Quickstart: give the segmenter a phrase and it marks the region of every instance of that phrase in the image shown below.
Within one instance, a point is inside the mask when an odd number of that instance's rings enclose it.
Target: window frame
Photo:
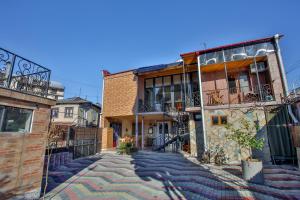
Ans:
[[[74,107],[65,107],[64,112],[64,118],[73,118],[74,112]],[[69,109],[72,110],[71,115],[69,114],[71,113],[67,113],[68,108]]]
[[[54,118],[58,118],[59,116],[59,108],[52,108],[51,111],[51,117]],[[57,111],[55,112],[56,116],[54,115],[54,111]]]
[[[4,113],[0,113],[0,134],[3,133],[31,133],[32,131],[33,120],[34,114],[34,109],[25,108],[12,106],[0,105],[0,109],[2,107],[4,111]],[[29,120],[29,124],[27,128],[26,125],[27,122],[25,122],[25,130],[26,128],[29,130],[19,131],[2,131],[3,127],[4,126],[6,122],[5,123],[7,116],[7,112],[8,108],[11,109],[17,109],[21,110],[28,111],[30,112],[30,116],[28,120]]]
[[[211,125],[214,126],[223,126],[227,124],[228,124],[228,116],[226,115],[211,115]],[[216,124],[213,122],[214,120],[212,119],[216,117],[218,120],[217,124]],[[226,119],[226,123],[222,123],[222,118],[225,117]]]

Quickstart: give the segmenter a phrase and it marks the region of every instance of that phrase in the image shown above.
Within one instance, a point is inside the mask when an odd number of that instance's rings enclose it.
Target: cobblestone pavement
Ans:
[[[49,191],[47,194],[47,199],[82,199],[86,200],[99,199],[175,199],[283,199],[300,199],[300,172],[293,168],[286,168],[275,166],[265,166],[264,172],[266,180],[266,185],[248,184],[241,179],[241,169],[237,166],[226,166],[222,168],[211,165],[203,165],[199,164],[194,160],[186,158],[179,154],[148,152],[144,151],[131,156],[119,155],[115,153],[111,152],[102,153],[94,156],[75,160],[66,166],[62,166],[54,172],[50,172],[49,183]]]

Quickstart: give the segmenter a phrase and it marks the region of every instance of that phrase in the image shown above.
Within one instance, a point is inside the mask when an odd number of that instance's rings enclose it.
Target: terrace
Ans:
[[[48,69],[31,61],[13,53],[2,48],[0,48],[0,87],[1,87],[25,93],[42,97],[47,97],[50,78],[51,71]]]
[[[273,42],[263,42],[261,43],[246,45],[241,45],[224,49],[219,49],[215,51],[208,51],[208,53],[200,54],[196,61],[199,64],[201,72],[201,82],[203,106],[212,106],[247,103],[275,101],[275,95],[273,85],[275,78],[271,76],[271,72],[275,67],[278,71],[278,66],[273,63],[271,67],[269,60],[271,55],[276,59]],[[193,107],[193,104],[189,103],[189,98],[186,98],[187,102],[186,103],[187,107]],[[191,64],[184,66],[187,68],[196,64]]]

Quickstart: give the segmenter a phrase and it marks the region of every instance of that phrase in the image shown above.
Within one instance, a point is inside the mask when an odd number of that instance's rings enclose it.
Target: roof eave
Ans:
[[[276,36],[271,36],[273,37],[268,37],[254,40],[250,40],[237,43],[229,44],[230,45],[225,45],[208,49],[196,51],[180,54],[181,58],[193,56],[198,56],[202,54],[212,52],[221,50],[228,49],[240,46],[247,45],[255,44],[264,42],[273,41],[275,37]],[[279,35],[280,38],[284,36],[285,35]]]

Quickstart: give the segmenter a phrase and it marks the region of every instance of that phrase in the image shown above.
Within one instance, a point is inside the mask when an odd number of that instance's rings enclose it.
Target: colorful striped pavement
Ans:
[[[195,160],[186,158],[179,154],[150,152],[144,151],[135,154],[131,156],[123,155],[119,155],[113,152],[109,152],[98,154],[94,156],[78,159],[49,173],[48,188],[46,199],[62,199],[66,200],[70,199],[74,200],[81,199],[87,200],[100,199],[126,199],[130,200],[139,199],[151,200],[176,199],[246,199],[300,199],[300,172],[294,168],[290,168],[277,166],[265,166],[264,171],[266,181],[264,185],[252,184],[247,183],[241,179],[241,169],[237,166],[229,166],[219,167],[212,165],[199,164]]]

